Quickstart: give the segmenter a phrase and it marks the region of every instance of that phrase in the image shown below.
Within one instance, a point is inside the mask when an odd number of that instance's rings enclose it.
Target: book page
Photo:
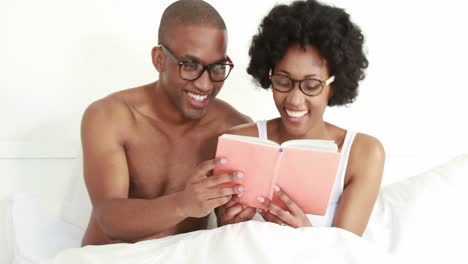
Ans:
[[[279,147],[272,148],[271,146],[267,145],[251,143],[250,141],[238,140],[223,136],[219,138],[216,155],[218,157],[225,157],[229,160],[226,165],[216,168],[214,172],[214,176],[225,172],[239,171],[243,172],[244,176],[240,183],[244,186],[244,194],[239,198],[241,204],[264,209],[264,206],[258,202],[257,197],[261,196],[271,198],[273,170],[277,161],[279,151]]]
[[[325,152],[337,152],[338,148],[334,141],[328,140],[318,140],[304,139],[300,139],[298,140],[292,140],[284,142],[281,146],[284,147],[300,149],[307,149],[320,151]]]
[[[325,152],[291,148],[283,150],[283,156],[275,183],[294,201],[308,214],[323,215],[326,213],[332,188],[334,184],[339,165],[340,157],[340,153]],[[285,207],[279,199],[272,200],[281,207]]]
[[[264,145],[273,146],[279,147],[280,145],[277,143],[271,140],[258,138],[259,137],[244,136],[240,135],[224,134],[221,137],[232,139],[245,142],[251,142],[251,143]]]

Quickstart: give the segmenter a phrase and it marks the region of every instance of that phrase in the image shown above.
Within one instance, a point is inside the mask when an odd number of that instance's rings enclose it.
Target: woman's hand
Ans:
[[[238,223],[251,220],[254,216],[256,212],[255,208],[254,208],[240,204],[239,201],[238,196],[234,196],[228,203],[217,208],[215,210],[217,218],[218,227],[225,225],[230,224]]]
[[[278,206],[272,203],[271,201],[264,197],[258,197],[258,201],[264,205],[268,210],[259,210],[260,215],[261,214],[265,221],[276,223],[282,225],[287,225],[295,228],[302,227],[310,227],[312,226],[308,218],[302,209],[285,194],[279,187],[275,185],[274,187],[275,195],[279,197],[285,204],[289,210],[285,211]]]

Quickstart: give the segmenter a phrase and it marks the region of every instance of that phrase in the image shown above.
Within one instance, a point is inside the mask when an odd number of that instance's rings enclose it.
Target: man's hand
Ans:
[[[225,173],[213,176],[209,176],[210,173],[214,168],[222,166],[227,162],[226,159],[219,159],[209,160],[199,165],[194,175],[189,180],[181,194],[181,199],[178,208],[179,212],[185,217],[195,217],[200,218],[206,216],[215,208],[225,204],[230,200],[232,196],[243,192],[243,188],[239,182],[243,175],[239,172]],[[226,183],[235,183],[236,185],[229,187],[217,187],[218,185]]]
[[[220,226],[242,222],[250,220],[255,216],[256,210],[255,208],[243,205],[239,203],[236,195],[227,203],[217,208],[216,209],[216,213],[217,217],[218,227]]]

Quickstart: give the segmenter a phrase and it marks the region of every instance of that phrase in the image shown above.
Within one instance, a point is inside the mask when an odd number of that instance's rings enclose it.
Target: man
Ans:
[[[229,161],[222,159],[214,159],[217,137],[230,127],[251,121],[225,102],[215,98],[233,66],[226,54],[227,39],[225,23],[216,10],[205,2],[197,0],[183,0],[174,3],[165,10],[161,20],[158,37],[160,45],[152,49],[152,61],[159,74],[159,80],[154,83],[118,92],[91,104],[85,112],[82,121],[82,140],[85,182],[93,205],[93,209],[89,224],[82,242],[82,246],[126,242],[133,242],[207,228],[207,215],[215,208],[225,204],[235,195],[243,192],[242,185],[222,189],[214,186],[229,182],[238,182],[243,174],[237,172],[212,176],[211,171]],[[228,208],[238,216],[245,210],[231,201]],[[232,217],[227,217],[224,223],[235,222]]]

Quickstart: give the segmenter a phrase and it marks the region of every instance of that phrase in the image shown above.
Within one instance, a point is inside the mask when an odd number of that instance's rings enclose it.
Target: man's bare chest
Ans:
[[[147,136],[136,138],[128,142],[125,147],[130,178],[130,189],[129,195],[135,198],[154,198],[179,191],[183,190],[189,178],[193,176],[198,165],[206,160],[211,159],[215,154],[216,136],[212,135],[190,135],[178,138],[155,133],[152,137]]]

